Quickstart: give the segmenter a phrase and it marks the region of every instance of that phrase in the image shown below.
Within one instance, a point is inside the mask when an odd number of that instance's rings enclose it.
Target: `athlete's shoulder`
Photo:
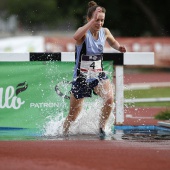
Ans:
[[[109,34],[110,32],[110,30],[108,28],[104,27],[103,28],[105,32],[105,34]]]

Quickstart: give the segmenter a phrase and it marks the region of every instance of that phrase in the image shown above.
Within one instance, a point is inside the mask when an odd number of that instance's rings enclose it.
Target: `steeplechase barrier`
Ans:
[[[115,68],[116,84],[115,83],[116,89],[116,124],[123,124],[124,120],[124,66],[129,65],[154,65],[154,53],[152,52],[128,52],[124,53],[104,53],[103,56],[104,61],[113,61],[113,64]],[[64,62],[68,63],[71,62],[75,62],[75,53],[73,52],[64,52],[52,53],[48,53],[44,52],[46,53],[0,53],[0,64],[4,62],[7,63],[26,62]],[[7,89],[6,90],[6,99],[3,99],[4,95],[3,92],[4,89],[0,87],[0,95],[1,99],[0,106],[0,110],[4,109],[2,108],[10,109],[12,108],[17,109],[26,101],[22,101],[20,98],[16,98],[13,93],[14,93],[14,91],[12,87],[6,85]],[[22,82],[17,85],[16,95],[17,94],[18,94],[27,88],[28,88],[28,86],[26,82]],[[50,106],[49,102],[45,104],[43,103],[38,103],[36,106],[36,102],[32,102],[31,104],[30,102],[30,107],[36,107],[41,108],[42,106],[44,107],[48,105],[48,107],[52,107],[52,103]],[[39,69],[35,69],[36,66],[32,68],[36,70],[35,71],[30,73],[32,77],[33,79],[35,75],[39,73]],[[0,75],[2,78],[2,74],[4,79],[0,79],[4,81],[10,77],[9,75],[5,75],[3,74],[7,74],[1,72]],[[72,72],[72,70],[70,69],[66,71]],[[10,66],[8,66],[8,70],[10,70]],[[21,75],[17,75],[15,74],[17,78],[17,76],[23,76]],[[17,106],[14,107],[14,106],[17,102]],[[26,66],[28,65],[25,65],[25,69],[27,69]],[[38,85],[41,86],[42,82]],[[35,96],[31,96],[36,98],[36,93]],[[8,110],[5,112],[7,113],[9,111]],[[15,79],[14,75],[12,77]],[[56,74],[58,73],[54,73],[52,74]],[[36,89],[39,90],[39,88]],[[62,68],[65,69],[67,68]]]

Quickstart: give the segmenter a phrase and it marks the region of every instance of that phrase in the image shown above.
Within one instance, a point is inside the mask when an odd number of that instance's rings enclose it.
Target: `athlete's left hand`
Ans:
[[[124,53],[125,51],[126,53],[126,49],[125,46],[119,46],[119,51]]]

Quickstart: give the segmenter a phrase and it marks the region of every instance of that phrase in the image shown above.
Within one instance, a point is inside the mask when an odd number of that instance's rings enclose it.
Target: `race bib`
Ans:
[[[101,55],[83,55],[81,56],[81,60],[80,71],[82,72],[86,72],[90,71],[95,72],[101,72],[102,70],[102,64],[103,56]]]

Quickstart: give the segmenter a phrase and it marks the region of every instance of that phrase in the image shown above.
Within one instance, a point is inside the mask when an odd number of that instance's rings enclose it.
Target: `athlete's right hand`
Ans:
[[[101,7],[97,7],[93,14],[93,19],[96,20],[98,19],[100,12],[102,12],[102,8]]]

